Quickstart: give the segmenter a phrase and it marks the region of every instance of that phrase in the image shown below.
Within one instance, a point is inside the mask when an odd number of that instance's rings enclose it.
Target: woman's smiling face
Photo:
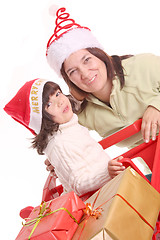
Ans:
[[[66,122],[70,121],[73,115],[73,111],[72,110],[71,104],[68,98],[58,89],[51,97],[50,95],[49,101],[45,108],[45,111],[51,115],[54,122],[60,124],[66,123]]]
[[[64,69],[67,75],[71,81],[72,82],[78,87],[84,91],[90,93],[94,94],[98,93],[103,90],[106,86],[107,80],[107,71],[106,66],[103,61],[93,55],[85,49],[81,49],[76,52],[72,53],[64,62]]]

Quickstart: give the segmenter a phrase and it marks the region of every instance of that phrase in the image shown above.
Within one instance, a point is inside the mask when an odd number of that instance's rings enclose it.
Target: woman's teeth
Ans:
[[[90,83],[94,81],[96,76],[95,76],[88,82]]]

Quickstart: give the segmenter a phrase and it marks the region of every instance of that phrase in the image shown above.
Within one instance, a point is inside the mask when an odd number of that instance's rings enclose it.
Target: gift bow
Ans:
[[[96,219],[98,219],[101,214],[102,208],[94,209],[93,208],[90,203],[86,203],[86,207],[87,208],[83,209],[83,211],[89,218],[91,216],[95,218]]]
[[[49,201],[48,205],[47,207],[47,203],[43,201],[40,205],[40,209],[37,217],[29,221],[24,224],[22,222],[23,226],[29,226],[33,224],[35,224],[28,238],[28,240],[30,240],[30,239],[38,224],[42,218],[52,214],[61,210],[62,210],[66,211],[73,220],[78,224],[78,222],[69,211],[65,208],[64,207],[56,209],[57,210],[51,211],[50,206],[50,205],[52,201]],[[27,220],[30,218],[25,218],[25,220]],[[39,210],[37,209],[33,210],[35,211]]]
[[[80,238],[87,222],[90,216],[91,217],[95,217],[93,218],[98,219],[101,214],[101,212],[104,210],[101,207],[112,199],[116,196],[120,197],[123,200],[138,214],[141,219],[142,217],[142,219],[154,232],[154,229],[150,223],[133,207],[124,197],[119,194],[117,194],[113,195],[110,199],[107,200],[95,209],[93,209],[99,195],[101,190],[101,187],[98,191],[97,195],[92,205],[90,203],[86,203],[86,208],[83,210],[86,215],[82,220],[82,221],[85,220],[83,227],[78,238],[78,240],[80,240]],[[160,221],[157,225],[157,229],[158,229],[156,234],[158,234],[160,231]]]
[[[93,218],[98,219],[101,214],[101,213],[103,209],[100,207],[104,204],[101,205],[95,209],[94,210],[94,206],[100,193],[101,189],[102,188],[100,188],[92,205],[90,204],[92,203],[86,203],[86,207],[87,208],[83,209],[84,214],[85,214],[87,215],[83,217],[81,221],[85,220],[83,227],[78,238],[78,240],[81,238],[82,233],[89,218],[90,217],[95,217]],[[106,203],[105,201],[104,205]]]

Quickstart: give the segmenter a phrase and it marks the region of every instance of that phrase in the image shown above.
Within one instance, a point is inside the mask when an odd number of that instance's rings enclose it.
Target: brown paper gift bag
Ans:
[[[96,198],[95,204],[93,208],[95,209],[101,206],[103,210],[102,211],[100,216],[97,220],[91,215],[87,220],[85,219],[81,222],[72,239],[75,240],[87,240],[91,239],[98,240],[107,240],[111,239],[118,240],[151,240],[156,223],[157,218],[160,210],[160,194],[133,169],[129,167],[124,171],[116,177],[109,182],[97,192],[88,199],[85,203],[93,203]]]

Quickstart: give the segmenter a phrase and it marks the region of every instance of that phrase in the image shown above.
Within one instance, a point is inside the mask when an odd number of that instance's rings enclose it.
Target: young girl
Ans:
[[[50,162],[55,168],[55,172],[63,186],[64,190],[68,192],[73,190],[77,195],[81,195],[87,192],[94,191],[101,187],[113,177],[125,169],[120,162],[117,161],[122,158],[120,157],[115,160],[110,160],[110,158],[98,143],[89,135],[89,131],[78,123],[78,116],[72,111],[76,112],[76,106],[74,101],[63,94],[59,86],[53,82],[41,79],[37,79],[26,83],[22,88],[21,88],[13,99],[5,106],[4,110],[16,120],[24,125],[31,131],[37,133],[33,141],[33,148],[36,148],[39,154],[46,154]]]

